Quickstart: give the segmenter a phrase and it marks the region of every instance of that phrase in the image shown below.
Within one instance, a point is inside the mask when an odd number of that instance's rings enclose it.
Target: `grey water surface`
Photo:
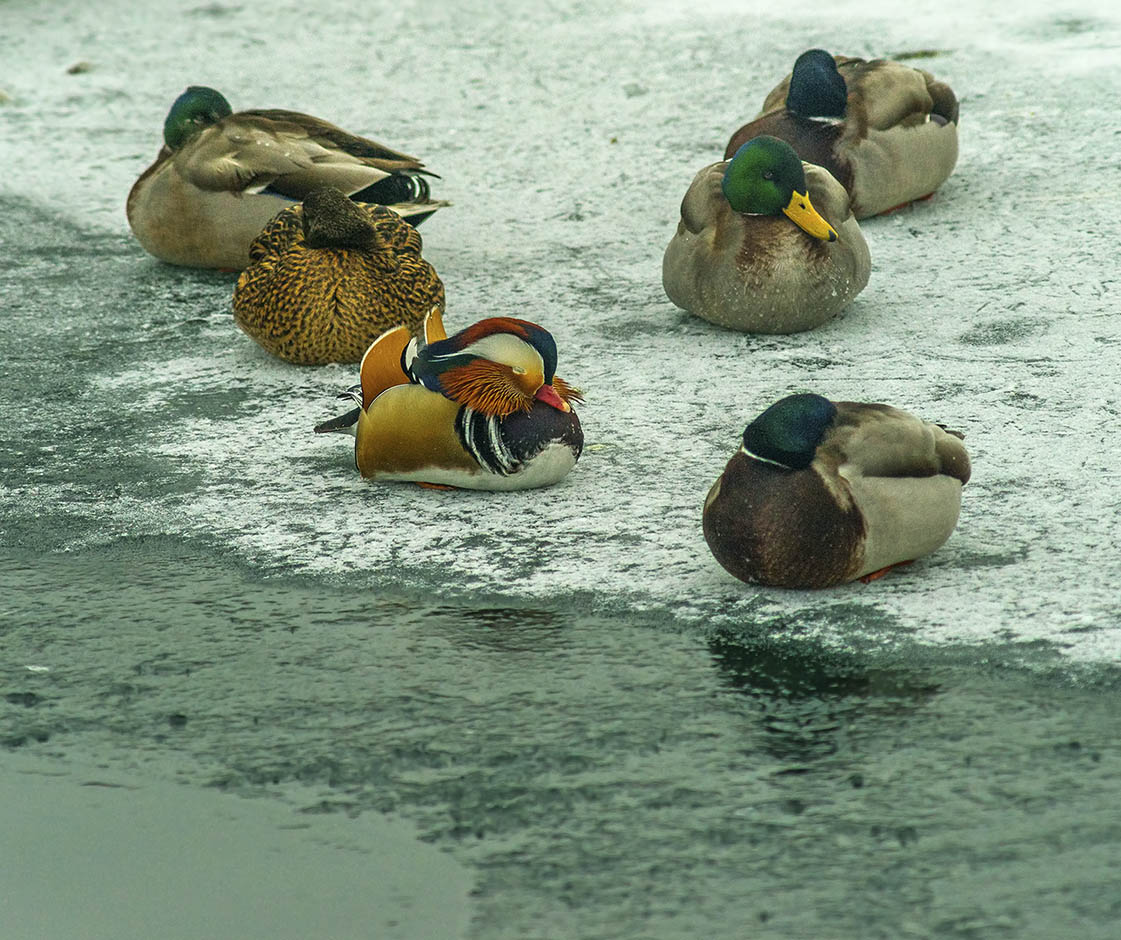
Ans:
[[[1025,667],[1022,652],[994,647],[951,653],[915,648],[904,656],[827,650],[808,638],[775,641],[752,632],[683,633],[656,622],[612,620],[561,610],[442,604],[438,597],[387,595],[360,579],[323,580],[300,575],[262,577],[212,546],[142,537],[100,548],[50,553],[26,544],[0,556],[3,597],[0,739],[4,752],[98,766],[99,777],[177,782],[155,806],[173,819],[191,811],[189,791],[205,788],[287,804],[296,820],[386,814],[410,821],[423,841],[451,855],[472,881],[470,936],[484,938],[903,937],[1113,938],[1119,922],[1121,677],[1111,668],[1070,675],[1043,656]],[[375,839],[348,884],[412,861],[407,845],[384,858]],[[70,914],[93,937],[154,936],[124,931],[111,904],[100,913]],[[200,861],[169,846],[167,869],[189,890]],[[363,928],[323,936],[438,936],[383,930],[373,918]],[[304,918],[320,904],[346,909],[364,895],[345,900],[297,897]],[[262,853],[248,872],[268,884],[279,861]],[[442,882],[423,889],[420,910],[445,903]],[[21,855],[6,854],[0,884],[16,884]],[[52,837],[61,858],[69,858],[80,831]],[[43,936],[10,921],[5,936]],[[45,829],[54,815],[47,790],[40,806]],[[196,912],[205,902],[187,895],[177,903]]]

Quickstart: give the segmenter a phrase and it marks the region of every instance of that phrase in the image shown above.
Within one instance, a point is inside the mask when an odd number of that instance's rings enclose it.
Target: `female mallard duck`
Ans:
[[[272,217],[316,189],[332,185],[358,201],[388,205],[415,225],[447,203],[430,199],[426,175],[432,175],[417,159],[346,131],[310,115],[282,110],[251,110],[234,114],[225,98],[212,88],[191,85],[174,103],[164,123],[164,147],[130,190],[126,210],[130,226],[143,247],[158,258],[174,264],[239,270],[247,265],[249,244]]]
[[[817,327],[843,309],[868,283],[871,264],[868,249],[843,188],[823,169],[801,161],[787,143],[765,135],[742,144],[730,162],[714,164],[699,171],[681,204],[681,220],[663,258],[663,286],[672,303],[718,325],[757,333],[793,333]]]
[[[332,362],[358,362],[374,340],[388,329],[401,324],[411,333],[418,329],[431,309],[445,306],[444,287],[432,266],[421,257],[422,239],[415,229],[387,208],[353,202],[337,189],[328,188],[310,193],[302,203],[281,211],[250,245],[250,265],[241,273],[232,299],[236,324],[270,353],[296,364],[314,365]]]
[[[557,353],[554,338],[540,326],[523,320],[503,317],[485,319],[447,338],[437,309],[425,321],[423,336],[413,340],[405,326],[384,333],[367,351],[360,368],[361,385],[347,393],[359,407],[314,429],[318,432],[343,431],[355,434],[355,463],[361,475],[370,479],[409,481],[429,486],[492,490],[510,490],[549,486],[561,480],[574,466],[583,448],[583,431],[571,403],[582,400],[579,391],[555,376]]]
[[[850,193],[854,215],[861,220],[930,196],[950,176],[957,159],[958,102],[951,88],[925,71],[896,62],[835,56],[815,48],[798,57],[792,73],[767,95],[760,115],[733,134],[726,149],[726,159],[746,141],[763,133],[790,142],[802,159],[826,168]]]
[[[891,567],[933,552],[947,540],[958,520],[962,487],[970,478],[970,460],[958,434],[887,405],[831,401],[817,394],[798,394],[779,400],[746,427],[742,446],[708,494],[703,513],[704,536],[717,561],[738,579],[791,589],[827,587],[862,578],[871,580]]]

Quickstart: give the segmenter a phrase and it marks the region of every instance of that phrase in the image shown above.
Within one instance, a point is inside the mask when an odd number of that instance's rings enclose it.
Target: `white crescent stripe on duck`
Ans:
[[[512,454],[502,439],[499,420],[495,416],[490,416],[487,421],[486,427],[492,450],[501,464],[504,473],[509,473],[517,466]]]
[[[505,476],[518,472],[522,465],[502,437],[501,420],[494,416],[486,416],[464,405],[458,412],[455,423],[455,430],[461,444],[482,469],[496,475]]]
[[[760,456],[750,451],[746,447],[741,445],[740,451],[749,458],[757,461],[772,465],[788,470],[794,469],[778,461]]]

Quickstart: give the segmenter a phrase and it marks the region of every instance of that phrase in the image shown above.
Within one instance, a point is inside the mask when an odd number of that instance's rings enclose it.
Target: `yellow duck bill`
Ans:
[[[812,206],[808,194],[795,191],[792,195],[789,204],[781,211],[804,231],[811,236],[824,241],[832,242],[837,240],[837,233],[833,228]]]

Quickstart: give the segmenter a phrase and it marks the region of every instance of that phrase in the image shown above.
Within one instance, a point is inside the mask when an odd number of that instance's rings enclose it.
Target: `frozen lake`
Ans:
[[[329,809],[400,815],[471,874],[473,937],[727,937],[750,921],[753,936],[1059,937],[1080,916],[1078,936],[1115,936],[1118,857],[1116,720],[1121,631],[1118,470],[1121,189],[1114,104],[1121,93],[1121,17],[1110,3],[1026,3],[987,12],[961,0],[935,4],[808,4],[797,18],[762,5],[727,2],[615,4],[594,0],[560,4],[318,4],[314,25],[300,6],[219,4],[5,3],[0,16],[0,86],[0,299],[4,445],[0,458],[3,576],[0,740],[35,757],[284,800],[284,784],[319,787]],[[446,493],[360,481],[345,441],[312,435],[356,370],[292,367],[268,357],[235,327],[229,307],[233,276],[168,267],[143,254],[123,218],[127,189],[157,153],[166,108],[187,83],[221,88],[234,106],[302,109],[421,157],[440,176],[433,193],[454,203],[422,226],[426,255],[446,283],[449,329],[495,314],[542,322],[558,339],[561,376],[585,389],[585,456],[559,487],[517,494]],[[862,224],[874,261],[870,285],[840,318],[805,335],[760,338],[726,332],[679,311],[663,296],[659,269],[685,190],[806,47],[857,55],[915,55],[961,97],[961,154],[956,172],[929,203]],[[727,576],[706,551],[700,504],[754,414],[794,390],[890,403],[964,431],[974,466],[957,531],[938,553],[875,583],[815,593],[750,588]]]

